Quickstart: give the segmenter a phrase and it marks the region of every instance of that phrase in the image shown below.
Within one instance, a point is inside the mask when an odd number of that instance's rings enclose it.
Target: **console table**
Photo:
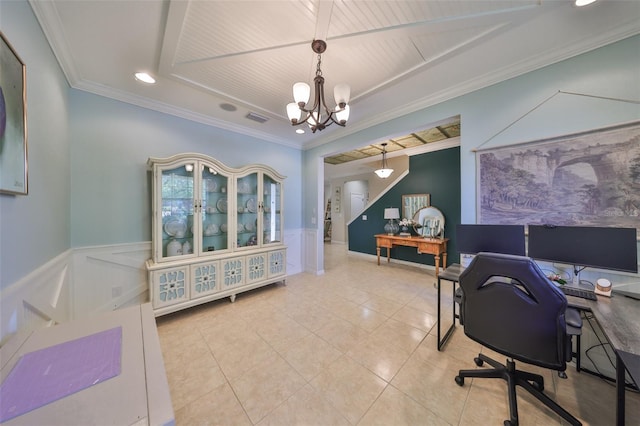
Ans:
[[[387,249],[387,261],[390,262],[390,249],[394,246],[401,246],[416,247],[419,254],[430,254],[434,255],[435,262],[435,274],[438,278],[440,258],[442,254],[442,267],[446,269],[447,259],[447,246],[448,238],[441,239],[437,238],[427,238],[419,236],[403,236],[383,234],[378,234],[374,236],[376,237],[377,264],[380,265],[380,250],[382,247]]]

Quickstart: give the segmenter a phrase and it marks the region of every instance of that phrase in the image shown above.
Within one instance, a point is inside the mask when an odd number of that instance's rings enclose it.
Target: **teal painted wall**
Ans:
[[[363,214],[367,216],[367,220],[362,220],[362,216],[354,220],[348,227],[349,239],[349,250],[370,254],[376,254],[376,245],[374,235],[384,233],[384,226],[387,221],[383,219],[384,209],[388,207],[398,207],[402,212],[402,194],[408,194],[427,193],[431,195],[431,205],[439,209],[445,217],[445,237],[450,239],[447,251],[449,264],[458,261],[455,243],[455,227],[460,221],[460,148],[456,147],[410,157],[409,174],[400,181],[366,209]],[[392,258],[430,265],[434,265],[434,257],[430,255],[419,255],[415,248],[403,247],[395,247],[391,253]],[[382,255],[387,252],[383,248]]]

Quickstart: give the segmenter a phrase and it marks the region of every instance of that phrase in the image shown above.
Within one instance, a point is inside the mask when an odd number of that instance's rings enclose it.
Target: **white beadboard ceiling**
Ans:
[[[29,0],[71,87],[300,149],[308,149],[362,129],[640,33],[640,2],[632,0],[603,0],[579,9],[569,0],[487,0],[371,1],[287,0],[225,1],[153,0],[125,1]],[[292,84],[298,81],[312,83],[317,59],[310,46],[312,39],[325,39],[328,46],[321,59],[328,101],[333,107],[333,85],[344,82],[351,86],[351,116],[346,128],[334,125],[314,134],[297,135],[286,117],[285,105],[292,101]],[[144,85],[134,80],[133,73],[145,69],[158,79],[155,85]],[[269,119],[261,123],[245,118],[249,112]],[[220,108],[224,103],[236,106],[235,112]]]

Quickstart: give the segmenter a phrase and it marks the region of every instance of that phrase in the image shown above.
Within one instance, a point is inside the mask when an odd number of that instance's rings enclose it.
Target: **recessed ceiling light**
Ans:
[[[580,7],[588,5],[596,1],[597,0],[575,0],[575,5],[578,7]]]
[[[296,128],[296,133],[299,134],[303,134],[305,133],[304,129],[298,128],[297,130]]]
[[[221,105],[220,103],[220,108],[226,111],[232,112],[237,110],[237,108],[235,105],[228,103],[222,103]]]
[[[154,84],[156,81],[151,75],[145,72],[138,72],[136,73],[135,74],[135,78],[140,81],[149,84]]]

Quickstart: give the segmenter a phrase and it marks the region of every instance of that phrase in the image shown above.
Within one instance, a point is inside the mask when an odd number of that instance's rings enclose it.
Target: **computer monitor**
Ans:
[[[462,254],[476,254],[480,252],[489,252],[525,256],[525,232],[524,225],[501,225],[479,224],[458,224],[456,227],[456,244],[458,252]]]
[[[579,271],[578,267],[588,267],[636,273],[638,272],[637,244],[637,233],[635,228],[593,227],[579,226],[528,225],[528,256],[534,259],[573,265],[576,276]]]

